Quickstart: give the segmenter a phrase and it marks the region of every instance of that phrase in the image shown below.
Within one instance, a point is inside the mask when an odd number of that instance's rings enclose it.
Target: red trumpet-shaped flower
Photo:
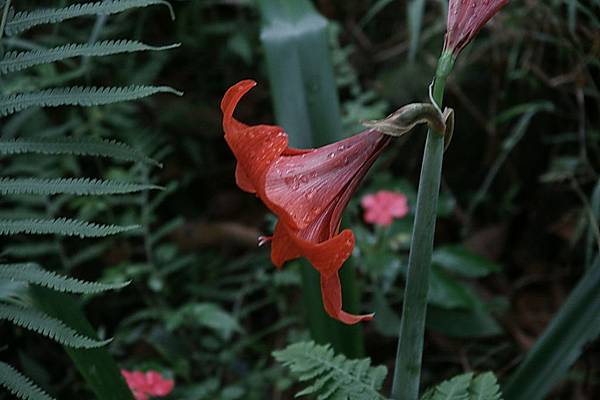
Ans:
[[[305,256],[321,276],[322,297],[325,310],[330,316],[346,324],[353,324],[363,320],[372,319],[373,315],[353,315],[342,311],[341,287],[338,272],[354,248],[354,235],[348,228],[340,232],[340,223],[343,211],[365,174],[389,141],[389,137],[375,130],[369,130],[335,143],[316,149],[301,150],[288,147],[288,137],[281,127],[266,125],[248,126],[236,120],[233,116],[234,110],[243,95],[256,85],[255,81],[245,80],[228,89],[221,103],[225,139],[237,159],[236,180],[240,189],[256,194],[278,218],[273,236],[265,239],[272,241],[271,259],[278,268],[287,261]]]
[[[447,27],[444,49],[451,51],[456,55],[468,44],[485,24],[504,6],[508,3],[508,0],[450,0],[449,5]]]

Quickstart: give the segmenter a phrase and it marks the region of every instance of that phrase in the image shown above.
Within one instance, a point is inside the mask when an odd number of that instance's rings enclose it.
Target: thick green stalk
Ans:
[[[418,399],[423,345],[430,271],[442,166],[444,149],[444,138],[441,133],[429,130],[426,142],[417,198],[415,221],[412,237],[399,337],[391,399],[402,400],[414,400]],[[444,53],[439,60],[433,90],[433,99],[438,105],[442,103],[446,80],[453,66],[453,58],[451,53]]]

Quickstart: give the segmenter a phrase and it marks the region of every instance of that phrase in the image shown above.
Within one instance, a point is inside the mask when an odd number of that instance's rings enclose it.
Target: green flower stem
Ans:
[[[391,398],[397,400],[414,400],[418,399],[420,379],[430,269],[439,193],[444,149],[444,136],[440,133],[429,130],[426,142],[417,199],[415,221],[411,243],[406,284]],[[440,107],[443,99],[446,80],[452,68],[454,59],[451,53],[443,53],[439,60],[433,90],[433,99]]]

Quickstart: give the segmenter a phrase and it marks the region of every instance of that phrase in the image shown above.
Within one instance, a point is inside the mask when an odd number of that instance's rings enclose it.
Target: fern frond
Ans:
[[[183,94],[172,88],[164,86],[151,86],[133,85],[126,87],[81,87],[55,88],[35,92],[19,93],[4,96],[0,96],[0,116],[6,116],[31,107],[55,107],[68,105],[81,106],[95,106],[139,99],[151,96],[158,93],[170,93],[178,95]]]
[[[25,376],[8,364],[0,361],[0,385],[6,388],[7,390],[20,399],[27,400],[55,400],[46,393],[38,386],[33,383],[29,378]]]
[[[376,400],[385,398],[377,392],[381,387],[387,373],[387,368],[383,366],[370,367],[370,359],[350,360],[342,355],[336,355],[329,345],[319,345],[311,341],[295,343],[280,351],[276,351],[272,353],[276,360],[288,367],[295,376],[302,382],[312,380],[316,381],[295,396],[318,394],[317,400],[336,399],[361,400]]]
[[[422,400],[469,400],[469,388],[474,376],[474,373],[467,373],[452,378],[439,384],[429,393],[424,396]]]
[[[501,400],[501,394],[499,385],[497,383],[497,379],[493,373],[487,372],[475,376],[473,373],[467,373],[460,375],[454,377],[441,383],[427,391],[423,396],[421,400]]]
[[[497,380],[496,376],[491,372],[487,372],[476,376],[471,385],[470,389],[471,395],[470,399],[475,400],[501,400],[502,395]]]
[[[89,156],[110,158],[123,161],[135,162],[139,162],[161,166],[161,164],[129,146],[125,144],[111,140],[80,139],[72,138],[59,138],[57,139],[19,139],[0,141],[0,155],[11,155],[27,153],[34,153],[52,155],[62,155],[67,154],[81,156]]]
[[[83,16],[116,14],[133,8],[137,8],[160,4],[168,7],[172,19],[174,19],[174,13],[170,4],[164,0],[105,0],[103,1],[75,4],[67,7],[61,8],[40,9],[31,11],[18,12],[12,16],[6,24],[5,31],[6,35],[11,36],[18,34],[31,28],[43,24],[56,23]]]
[[[161,187],[152,185],[130,183],[117,181],[82,178],[66,178],[52,179],[30,178],[0,178],[0,194],[6,195],[11,194],[24,194],[47,195],[63,194],[82,195],[112,195],[130,193],[146,190],[161,189]]]
[[[111,342],[111,339],[102,341],[92,339],[77,332],[59,320],[34,309],[8,304],[0,303],[0,320],[7,320],[23,328],[30,330],[47,337],[65,346],[77,348],[94,348],[101,347]]]
[[[127,226],[105,225],[64,218],[58,219],[32,219],[10,220],[0,220],[0,235],[31,234],[54,234],[66,236],[78,236],[82,238],[89,237],[103,237],[117,234],[140,228],[137,225]]]
[[[44,270],[38,265],[34,263],[21,263],[19,264],[0,264],[0,280],[24,282],[50,288],[62,292],[88,294],[94,294],[109,290],[113,290],[120,289],[128,285],[130,282],[110,284],[95,282],[89,282],[59,275],[53,272]]]
[[[36,50],[21,52],[13,51],[6,53],[2,60],[0,60],[0,73],[5,74],[11,72],[16,72],[37,65],[46,64],[71,58],[80,56],[91,57],[105,56],[124,53],[147,51],[159,51],[166,50],[178,47],[181,44],[176,44],[165,46],[153,46],[147,45],[138,41],[126,40],[107,40],[102,42],[79,44],[69,44],[49,49]]]

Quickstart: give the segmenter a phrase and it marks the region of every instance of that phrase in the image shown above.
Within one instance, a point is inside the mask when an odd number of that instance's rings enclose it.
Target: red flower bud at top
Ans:
[[[273,236],[269,238],[261,237],[260,244],[272,241],[271,260],[279,268],[287,261],[305,256],[320,274],[322,297],[325,311],[332,317],[346,324],[352,324],[372,318],[372,314],[362,315],[352,315],[342,310],[341,284],[338,273],[343,264],[350,256],[354,247],[354,234],[348,229],[340,230],[342,214],[350,199],[370,167],[390,140],[389,136],[372,129],[320,148],[301,150],[288,147],[288,136],[281,127],[268,125],[247,126],[232,117],[239,100],[257,83],[247,80],[238,83],[228,90],[221,103],[225,139],[237,159],[236,182],[242,190],[255,194],[279,218]]]
[[[444,51],[452,51],[453,55],[458,55],[463,48],[468,45],[479,31],[501,8],[507,4],[509,0],[450,0],[448,13],[447,32],[445,38]]]

